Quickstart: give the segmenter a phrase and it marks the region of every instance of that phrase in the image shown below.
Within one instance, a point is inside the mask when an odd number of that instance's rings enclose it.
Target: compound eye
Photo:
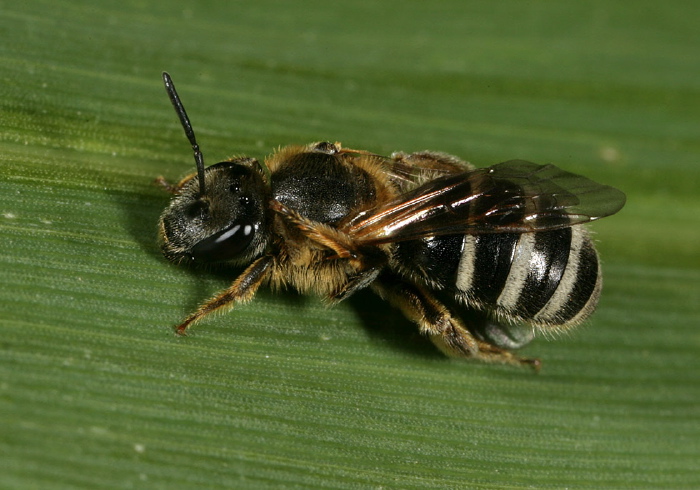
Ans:
[[[224,261],[233,259],[240,255],[250,244],[254,235],[254,228],[253,224],[246,220],[238,220],[225,229],[209,237],[202,240],[193,246],[191,252],[191,256],[195,261],[210,262]]]

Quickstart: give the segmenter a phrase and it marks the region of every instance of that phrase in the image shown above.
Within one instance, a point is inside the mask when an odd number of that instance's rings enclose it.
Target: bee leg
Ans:
[[[176,184],[172,184],[166,180],[163,176],[158,176],[152,183],[162,188],[167,192],[174,195],[178,194],[184,185],[195,176],[198,174],[194,173],[189,175],[177,183]]]
[[[271,209],[276,212],[284,219],[292,224],[308,239],[323,247],[330,249],[336,254],[325,258],[329,260],[336,259],[347,259],[356,271],[350,276],[349,280],[336,291],[327,296],[327,300],[331,303],[337,303],[348,297],[356,291],[365,288],[373,282],[389,259],[383,251],[379,251],[374,247],[358,248],[347,234],[323,223],[308,219],[275,199],[271,204]]]
[[[187,328],[192,324],[197,322],[205,316],[214,311],[224,307],[232,308],[235,304],[247,302],[251,300],[260,286],[269,276],[274,260],[272,256],[266,255],[256,260],[235,280],[231,286],[214,297],[202,305],[192,314],[183,321],[176,329],[177,335],[186,335]]]
[[[540,361],[536,359],[521,358],[510,352],[490,343],[477,339],[459,319],[452,315],[448,308],[421,286],[410,283],[391,273],[384,272],[373,284],[373,289],[381,296],[400,309],[408,319],[418,324],[421,333],[426,334],[439,349],[449,356],[472,358],[488,362],[530,366],[536,370],[540,369]]]
[[[380,268],[376,267],[373,267],[358,273],[354,276],[340,288],[328,296],[327,299],[329,303],[334,304],[343,300],[350,296],[355,292],[368,286],[373,283],[380,272]]]
[[[279,201],[273,200],[270,206],[273,211],[279,214],[282,218],[291,223],[308,239],[320,245],[333,251],[337,255],[329,258],[358,259],[358,253],[352,241],[348,235],[338,230],[323,223],[311,220],[301,215],[294,210],[286,206]]]

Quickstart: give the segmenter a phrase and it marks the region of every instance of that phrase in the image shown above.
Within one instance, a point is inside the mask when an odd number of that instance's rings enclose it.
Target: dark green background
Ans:
[[[0,2],[0,441],[1,488],[134,487],[526,488],[700,487],[700,197],[700,23],[695,2],[550,1],[460,2],[164,2],[50,1]],[[545,361],[540,376],[525,370],[444,359],[398,314],[367,293],[328,311],[316,299],[263,292],[251,305],[201,324],[189,338],[175,338],[171,329],[186,313],[229,282],[228,271],[196,273],[165,263],[155,246],[155,223],[168,198],[150,183],[157,174],[176,180],[192,170],[192,154],[159,80],[165,68],[174,76],[209,164],[240,153],[262,158],[279,145],[328,140],[381,153],[430,149],[453,153],[482,166],[513,158],[552,163],[625,190],[629,201],[622,213],[593,225],[604,262],[606,283],[600,308],[590,323],[562,339],[536,341],[523,352]]]

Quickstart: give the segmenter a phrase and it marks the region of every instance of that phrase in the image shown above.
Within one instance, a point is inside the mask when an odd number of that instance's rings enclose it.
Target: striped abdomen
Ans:
[[[581,225],[552,231],[525,233],[442,236],[397,244],[395,258],[403,270],[417,274],[428,284],[435,288],[454,289],[456,297],[469,306],[496,313],[497,317],[505,317],[544,327],[552,327],[576,324],[588,317],[597,304],[601,286],[598,256],[585,228]]]

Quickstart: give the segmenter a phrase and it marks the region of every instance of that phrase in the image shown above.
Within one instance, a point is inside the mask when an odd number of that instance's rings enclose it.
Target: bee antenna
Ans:
[[[200,197],[205,195],[205,189],[204,168],[203,155],[196,141],[195,135],[192,126],[170,76],[166,71],[162,74],[165,87],[172,104],[180,120],[186,135],[193,149],[200,189]]]

